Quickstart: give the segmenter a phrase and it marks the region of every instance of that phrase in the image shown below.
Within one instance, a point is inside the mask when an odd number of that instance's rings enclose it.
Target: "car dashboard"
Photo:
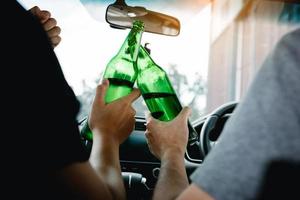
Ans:
[[[136,116],[135,128],[128,138],[120,145],[119,151],[121,168],[128,199],[134,200],[151,199],[156,182],[157,182],[160,170],[160,161],[150,153],[145,135],[146,125],[146,119],[143,117]],[[208,152],[204,153],[203,146],[207,143],[216,142],[222,131],[225,124],[232,114],[238,102],[230,102],[221,106],[208,115],[201,118],[192,124],[198,134],[199,141],[195,142],[188,142],[185,155],[185,163],[186,171],[189,181],[191,181],[189,177],[201,164]],[[90,153],[92,146],[92,142],[82,139],[85,147],[86,147],[87,153]],[[86,120],[87,119],[80,121],[79,128],[83,128],[82,127]]]

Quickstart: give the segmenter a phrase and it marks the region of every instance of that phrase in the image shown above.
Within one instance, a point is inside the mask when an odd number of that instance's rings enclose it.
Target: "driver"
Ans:
[[[189,185],[184,163],[184,154],[188,139],[187,119],[190,114],[189,108],[184,108],[178,117],[169,122],[161,122],[149,116],[147,120],[147,128],[146,135],[151,152],[161,160],[161,168],[158,181],[154,191],[153,199],[160,199],[167,200],[171,199],[190,200],[196,199],[207,200],[215,199],[230,200],[236,199],[243,200],[267,197],[261,184],[270,182],[264,180],[265,174],[273,163],[288,161],[288,167],[292,163],[291,171],[298,166],[298,179],[299,177],[299,165],[295,165],[300,162],[300,103],[300,28],[284,36],[273,51],[268,57],[257,74],[247,94],[237,107],[233,115],[226,124],[217,144],[209,153],[201,165],[191,176],[192,183]],[[279,182],[282,187],[276,187],[276,191],[270,189],[273,198],[278,199],[279,195],[285,199],[292,199],[292,194],[298,194],[298,186],[283,182]],[[284,172],[286,175],[272,174],[279,177],[284,177],[290,173]],[[290,176],[298,182],[294,175]]]

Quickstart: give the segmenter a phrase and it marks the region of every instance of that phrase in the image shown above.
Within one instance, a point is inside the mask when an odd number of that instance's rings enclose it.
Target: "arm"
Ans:
[[[137,90],[133,90],[131,94],[121,99],[115,101],[109,104],[105,104],[105,94],[109,84],[107,80],[97,89],[96,97],[92,109],[91,114],[89,117],[89,124],[93,134],[93,145],[90,158],[90,162],[98,175],[103,178],[104,182],[108,185],[108,188],[114,199],[125,199],[126,197],[125,189],[121,173],[121,170],[119,158],[119,145],[127,138],[134,128],[135,122],[135,110],[131,107],[131,103],[139,97],[141,93]]]
[[[102,137],[100,132],[93,131],[94,135],[93,140],[96,142],[93,142],[93,147],[91,153],[90,162],[92,166],[95,170],[99,177],[101,177],[106,184],[109,191],[112,195],[114,199],[126,199],[126,195],[122,177],[120,164],[119,157],[119,144],[111,138],[107,137]]]
[[[159,121],[151,117],[148,117],[147,122],[146,138],[147,138],[150,151],[159,159],[161,160],[161,166],[158,181],[155,187],[153,198],[155,200],[171,200],[175,199],[182,200],[191,200],[195,199],[208,200],[212,200],[213,198],[199,187],[193,184],[189,185],[185,167],[184,154],[188,139],[188,134],[187,121],[191,111],[187,108],[184,108],[178,116],[173,120],[169,122],[165,122]]]
[[[161,159],[161,165],[159,177],[158,181],[155,188],[153,199],[175,199],[183,190],[187,188],[189,183],[188,182],[184,161],[184,157],[181,152],[174,150],[176,151],[165,153],[165,154]]]
[[[157,158],[161,160],[161,168],[158,181],[155,187],[153,199],[175,199],[184,189],[188,187],[188,181],[185,169],[184,158],[185,149],[188,141],[188,136],[187,119],[190,114],[190,109],[184,108],[181,112],[173,121],[167,122],[163,122],[150,117],[147,118],[147,129],[145,135],[148,141],[149,149]]]
[[[137,90],[133,90],[133,92],[127,96],[113,102],[109,104],[105,104],[104,99],[106,91],[108,87],[108,81],[104,81],[104,83],[98,86],[89,119],[89,126],[93,133],[93,145],[89,161],[81,163],[74,163],[67,166],[58,172],[57,176],[59,181],[68,192],[72,196],[76,196],[76,199],[94,200],[101,199],[114,199],[121,200],[126,198],[125,189],[121,172],[119,157],[119,145],[127,138],[134,128],[135,122],[135,110],[131,107],[131,103],[140,96],[140,92]]]

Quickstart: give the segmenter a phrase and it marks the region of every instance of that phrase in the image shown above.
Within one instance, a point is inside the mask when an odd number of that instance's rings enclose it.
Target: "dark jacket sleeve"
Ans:
[[[7,117],[7,125],[11,127],[12,133],[10,138],[14,140],[16,147],[13,152],[19,157],[26,157],[27,162],[34,161],[38,161],[39,165],[57,169],[73,162],[79,162],[89,159],[81,142],[76,119],[80,106],[75,96],[73,91],[66,81],[58,60],[49,42],[49,40],[38,20],[22,7],[18,3],[17,10],[15,4],[14,11],[14,17],[3,23],[6,31],[2,33],[4,40],[2,48],[5,48],[4,59],[6,72],[6,76],[10,78],[6,88],[9,99],[5,104],[10,107],[10,111],[6,113]],[[7,9],[13,5],[6,5]]]

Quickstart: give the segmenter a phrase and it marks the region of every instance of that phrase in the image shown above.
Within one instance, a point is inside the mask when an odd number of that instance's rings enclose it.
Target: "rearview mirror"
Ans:
[[[110,25],[111,27],[118,28],[132,28],[133,22],[136,20],[140,20],[144,22],[145,26],[144,31],[147,32],[166,35],[171,36],[177,36],[180,31],[180,23],[178,19],[174,17],[161,13],[149,10],[143,7],[134,7],[126,5],[124,1],[120,4],[117,0],[116,3],[112,4],[107,7],[106,14],[106,20]]]

